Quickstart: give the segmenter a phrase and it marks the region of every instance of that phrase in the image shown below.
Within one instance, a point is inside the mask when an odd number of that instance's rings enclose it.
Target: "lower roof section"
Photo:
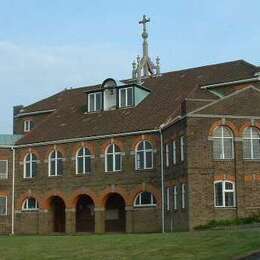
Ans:
[[[16,142],[21,138],[22,138],[22,135],[12,135],[4,134],[0,134],[0,147],[2,146],[6,147],[15,145]]]

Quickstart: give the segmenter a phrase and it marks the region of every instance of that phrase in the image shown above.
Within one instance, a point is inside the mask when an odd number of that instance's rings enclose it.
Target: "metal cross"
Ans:
[[[146,15],[143,15],[143,18],[140,22],[139,20],[139,24],[143,24],[143,30],[145,33],[146,29],[146,23],[150,22],[150,18],[147,18]]]

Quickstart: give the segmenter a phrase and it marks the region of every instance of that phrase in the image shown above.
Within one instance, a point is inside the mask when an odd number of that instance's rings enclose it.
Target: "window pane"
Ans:
[[[28,209],[32,209],[36,208],[36,202],[34,198],[29,198],[28,201]]]
[[[110,145],[108,149],[107,148],[107,153],[111,153],[112,155],[113,151],[113,145]]]
[[[89,156],[85,157],[85,169],[86,173],[90,173],[91,171],[91,158],[92,157]]]
[[[133,106],[133,88],[128,88],[127,91],[128,92],[127,95],[127,105],[129,106]]]
[[[213,133],[213,136],[216,137],[222,137],[222,129],[223,128],[219,127],[215,129]]]
[[[52,160],[51,163],[50,175],[53,175],[51,176],[55,175],[55,164],[56,166],[55,160]]]
[[[78,172],[76,173],[82,174],[83,172],[83,157],[79,157],[77,158],[78,168]]]
[[[260,139],[254,139],[253,142],[253,154],[254,152],[253,157],[255,159],[260,159]]]
[[[37,174],[37,163],[38,162],[34,161],[32,163],[32,177],[36,176]]]
[[[243,157],[248,159],[251,158],[251,143],[250,139],[243,139]]]
[[[114,145],[115,152],[120,152],[120,148],[116,145]]]
[[[226,137],[232,137],[232,133],[230,129],[226,127],[222,127],[223,129],[223,136]]]
[[[25,165],[25,175],[28,179],[30,176],[30,162],[27,162]]]
[[[0,197],[0,215],[6,215],[6,197]]]
[[[141,192],[141,203],[142,205],[147,204],[151,204],[151,193],[147,192],[143,192],[142,194]]]
[[[90,112],[94,112],[95,111],[94,102],[94,94],[90,94],[89,99],[90,104],[89,105],[89,110]]]
[[[96,93],[96,111],[100,111],[102,107],[102,94],[100,93]]]
[[[213,158],[216,159],[222,159],[222,155],[223,153],[222,149],[221,140],[220,138],[214,138],[213,143]]]
[[[145,141],[145,148],[146,150],[151,149],[152,149],[152,146],[150,142]]]
[[[233,207],[234,205],[234,192],[225,192],[225,206],[228,207]]]
[[[146,168],[152,168],[152,152],[146,152]]]
[[[252,133],[252,138],[256,138],[259,139],[260,138],[259,131],[257,128],[252,127],[251,129]]]
[[[115,157],[115,161],[116,165],[115,166],[115,170],[121,170],[121,154],[116,154]]]
[[[122,107],[126,107],[126,90],[125,89],[121,89],[120,92],[120,96],[121,94],[120,99],[121,103],[120,106]]]
[[[58,159],[57,162],[57,175],[62,175],[63,173],[63,160],[62,159]]]
[[[215,205],[218,206],[223,206],[223,195],[222,190],[223,192],[223,186],[221,181],[220,183],[216,183],[215,186]]]
[[[225,138],[224,141],[224,154],[225,152],[224,157],[226,159],[232,159],[233,157],[233,139],[231,138]]]
[[[107,157],[107,171],[113,171],[113,155],[112,154],[108,154]]]
[[[144,152],[137,152],[137,169],[144,169]]]
[[[144,148],[144,142],[140,142],[142,143],[139,143],[137,150],[143,150]]]
[[[233,190],[233,184],[230,182],[225,182],[225,189],[228,190]]]
[[[78,155],[79,156],[83,156],[83,152],[84,148],[83,148],[79,150]]]

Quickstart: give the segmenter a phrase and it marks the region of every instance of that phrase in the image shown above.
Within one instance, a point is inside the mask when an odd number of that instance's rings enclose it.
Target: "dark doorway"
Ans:
[[[95,230],[95,220],[94,207],[94,203],[92,199],[89,196],[85,195],[81,195],[78,200],[76,207],[76,231],[79,232],[94,232]]]
[[[105,206],[106,210],[105,221],[105,231],[108,232],[125,232],[126,226],[126,219],[125,206],[125,202],[121,195],[120,195],[116,193],[111,193],[107,199]]]
[[[65,204],[62,198],[58,197],[59,196],[55,196],[53,197],[52,197],[50,202],[52,214],[53,224],[53,232],[57,232],[64,233],[65,231]]]

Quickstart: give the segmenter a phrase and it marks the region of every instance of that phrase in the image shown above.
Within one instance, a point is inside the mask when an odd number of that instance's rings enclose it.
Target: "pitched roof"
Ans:
[[[231,81],[253,77],[257,67],[242,60],[237,61],[183,70],[164,73],[158,77],[149,77],[144,80],[143,86],[144,86],[152,91],[140,104],[133,108],[123,109],[119,109],[111,111],[104,111],[96,113],[83,113],[82,109],[86,104],[86,90],[97,89],[99,86],[86,87],[64,91],[56,96],[39,102],[29,107],[32,112],[36,106],[37,110],[50,109],[49,104],[57,109],[46,120],[38,125],[29,133],[24,136],[17,144],[26,144],[84,137],[123,133],[136,131],[158,129],[161,124],[168,120],[180,114],[180,107],[185,98],[204,99],[217,99],[217,97],[206,90],[201,89],[202,85]]]
[[[0,147],[3,146],[11,146],[15,144],[22,136],[23,135],[10,135],[2,134],[4,135],[0,135]]]

